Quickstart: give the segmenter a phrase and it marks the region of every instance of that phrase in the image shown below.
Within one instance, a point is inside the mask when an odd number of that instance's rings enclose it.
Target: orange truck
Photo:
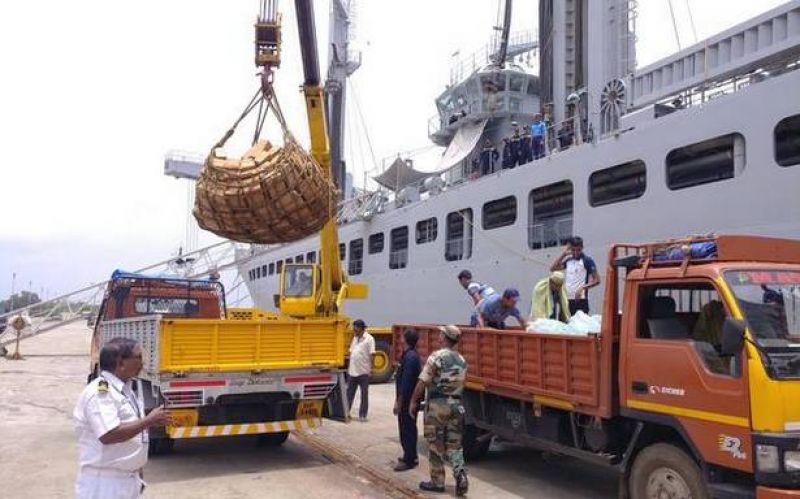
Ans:
[[[621,475],[620,495],[636,499],[677,498],[800,498],[800,241],[748,236],[708,236],[646,244],[617,244],[609,250],[600,334],[558,334],[463,327],[459,349],[469,365],[463,400],[465,410],[464,451],[469,459],[486,454],[493,436],[614,468]],[[415,329],[420,335],[418,350],[423,358],[440,345],[437,325],[395,324],[394,358],[399,358],[404,330]]]

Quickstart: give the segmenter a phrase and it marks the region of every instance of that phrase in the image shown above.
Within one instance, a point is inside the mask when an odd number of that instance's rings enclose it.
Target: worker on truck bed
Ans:
[[[551,267],[550,271],[564,271],[566,290],[569,302],[569,310],[571,316],[579,310],[589,314],[588,290],[598,285],[600,280],[594,260],[583,252],[583,241],[581,237],[575,236],[570,241],[563,252],[556,260]]]
[[[455,349],[462,332],[454,325],[440,327],[440,349],[430,354],[420,374],[409,405],[409,415],[415,419],[418,403],[427,385],[428,390],[424,419],[424,437],[429,443],[429,459],[431,480],[418,484],[421,490],[436,492],[445,492],[445,476],[444,461],[448,461],[451,465],[456,484],[456,496],[464,496],[468,490],[468,479],[464,464],[462,437],[465,411],[461,400],[467,369],[466,361]]]
[[[513,316],[523,328],[527,328],[528,323],[526,319],[521,316],[520,312],[516,306],[519,298],[519,291],[513,288],[508,288],[503,292],[502,296],[496,294],[486,298],[481,304],[478,317],[479,327],[483,328],[488,327],[498,329],[505,329],[505,319],[510,316]]]
[[[534,287],[532,298],[530,320],[543,319],[553,319],[568,323],[571,317],[566,290],[564,284],[565,277],[563,272],[559,271],[555,271],[545,278],[539,281]]]
[[[102,347],[99,354],[100,374],[83,389],[73,413],[75,421],[79,456],[79,470],[76,485],[76,498],[81,499],[109,498],[128,499],[139,498],[144,487],[142,470],[147,461],[148,443],[148,428],[172,424],[171,415],[160,407],[145,415],[143,406],[131,389],[131,380],[138,375],[142,367],[142,349],[134,340],[126,338],[114,338]]]
[[[467,292],[473,303],[473,311],[470,320],[470,326],[474,327],[478,325],[478,309],[485,298],[498,294],[493,288],[485,284],[472,280],[473,277],[471,272],[465,269],[460,272],[457,277],[461,285]]]

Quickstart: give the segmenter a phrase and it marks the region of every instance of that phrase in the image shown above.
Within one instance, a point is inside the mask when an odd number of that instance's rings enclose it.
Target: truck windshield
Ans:
[[[725,277],[737,300],[753,338],[761,347],[768,357],[767,363],[775,377],[800,377],[800,270],[739,270],[726,272]]]

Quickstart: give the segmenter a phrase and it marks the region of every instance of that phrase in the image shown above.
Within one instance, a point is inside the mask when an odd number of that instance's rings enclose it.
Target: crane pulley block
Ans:
[[[255,63],[257,67],[276,68],[280,66],[281,38],[281,17],[279,13],[273,20],[260,20],[255,25]]]

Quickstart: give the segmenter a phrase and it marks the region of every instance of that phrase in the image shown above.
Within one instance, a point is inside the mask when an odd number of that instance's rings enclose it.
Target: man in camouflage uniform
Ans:
[[[468,489],[468,481],[464,463],[462,440],[464,410],[461,401],[467,366],[463,357],[454,349],[461,336],[460,330],[454,325],[440,327],[440,340],[442,348],[430,354],[421,373],[409,407],[409,412],[412,417],[416,417],[417,403],[427,385],[428,390],[424,421],[424,436],[429,444],[431,481],[419,483],[420,490],[436,492],[444,492],[445,475],[444,460],[451,464],[456,482],[456,496],[464,496]]]

